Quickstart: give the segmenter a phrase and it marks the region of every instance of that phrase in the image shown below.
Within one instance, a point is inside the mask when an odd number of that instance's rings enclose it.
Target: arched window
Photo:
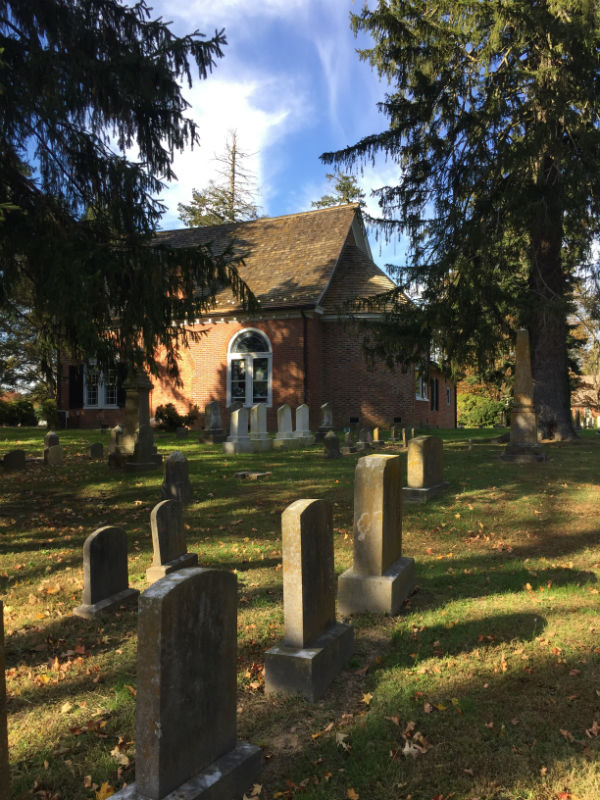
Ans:
[[[227,406],[239,401],[245,406],[250,407],[257,403],[264,403],[271,407],[272,399],[272,352],[269,340],[262,332],[256,329],[247,329],[238,333],[231,341],[228,350]]]

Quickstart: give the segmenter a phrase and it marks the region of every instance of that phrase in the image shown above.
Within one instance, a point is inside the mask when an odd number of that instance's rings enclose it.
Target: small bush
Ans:
[[[504,402],[486,397],[481,395],[472,394],[458,395],[457,401],[458,423],[468,427],[492,427],[500,422],[502,412],[506,409]]]
[[[173,432],[179,427],[188,426],[192,424],[199,416],[199,411],[197,406],[190,406],[188,414],[184,415],[179,414],[173,403],[158,406],[155,413],[156,426],[162,430]]]
[[[37,421],[33,405],[29,400],[21,399],[9,401],[0,400],[0,425],[13,426],[35,426]]]
[[[45,420],[50,428],[58,428],[59,422],[56,399],[48,398],[40,403],[35,409],[37,418],[39,420]]]

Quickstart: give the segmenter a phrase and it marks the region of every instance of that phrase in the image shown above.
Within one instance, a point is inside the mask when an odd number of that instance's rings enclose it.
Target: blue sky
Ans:
[[[181,227],[176,204],[190,201],[193,188],[201,189],[215,173],[214,155],[222,151],[228,130],[236,128],[241,148],[253,156],[247,163],[257,178],[261,214],[276,216],[310,209],[310,204],[331,188],[324,175],[332,169],[319,162],[320,153],[341,148],[387,126],[376,105],[387,89],[368,63],[360,61],[355,48],[370,44],[367,38],[356,40],[349,24],[350,11],[359,12],[363,0],[259,0],[155,0],[152,14],[172,22],[173,31],[181,35],[197,29],[209,37],[217,29],[225,28],[228,44],[214,72],[204,81],[196,80],[191,90],[185,88],[184,95],[191,105],[188,113],[198,122],[202,146],[176,156],[174,167],[179,180],[169,185],[162,198],[168,207],[161,228]],[[369,166],[357,177],[365,192],[398,179],[397,165],[385,161]],[[401,259],[402,246],[383,246],[369,235],[375,261],[380,265]],[[376,201],[368,199],[369,210],[377,214]]]

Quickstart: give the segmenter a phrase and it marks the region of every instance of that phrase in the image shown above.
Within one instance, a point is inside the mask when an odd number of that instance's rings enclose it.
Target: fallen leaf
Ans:
[[[373,693],[364,693],[362,697],[362,698],[361,702],[368,706],[371,702],[373,697]]]
[[[347,800],[359,800],[359,794],[353,789],[355,788],[350,787],[347,791],[346,796]]]
[[[428,714],[432,713],[433,709],[434,709],[433,705],[428,702],[424,702],[424,713]]]
[[[567,741],[572,742],[574,741],[574,737],[568,730],[564,729],[560,729],[561,734]]]
[[[69,712],[73,707],[73,705],[68,701],[61,706],[60,712],[61,714],[65,714]]]
[[[96,793],[96,800],[106,800],[113,795],[115,791],[113,787],[106,781],[101,784],[100,789]]]
[[[586,735],[591,738],[592,736],[597,737],[600,732],[600,726],[596,720],[595,719],[592,725],[589,729],[586,729]]]

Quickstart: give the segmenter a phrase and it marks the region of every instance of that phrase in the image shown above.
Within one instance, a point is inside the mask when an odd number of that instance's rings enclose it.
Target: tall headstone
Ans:
[[[401,435],[403,449],[407,447],[407,431],[405,427],[404,426],[401,430]]]
[[[236,579],[233,573],[209,569],[193,568],[170,574],[150,587],[139,597],[136,728],[136,782],[113,795],[114,800],[226,800],[241,796],[246,788],[258,777],[263,760],[259,747],[236,741],[237,639]]]
[[[516,339],[516,351],[515,372],[513,392],[514,396],[511,412],[510,440],[501,458],[506,461],[521,463],[529,463],[546,460],[544,450],[537,444],[537,417],[534,404],[534,384],[532,376],[529,334],[526,329],[518,329]]]
[[[248,408],[242,407],[231,413],[230,422],[230,433],[223,445],[223,452],[228,455],[253,452],[253,446],[249,437],[248,426]]]
[[[325,435],[323,439],[324,449],[324,454],[325,458],[339,458],[342,454],[340,451],[339,440],[337,435],[334,431],[330,430]]]
[[[360,428],[360,422],[359,417],[350,417],[349,424],[349,429],[351,440],[354,445],[358,440],[358,436]]]
[[[250,438],[254,451],[264,451],[271,450],[273,446],[273,440],[269,437],[267,429],[267,407],[265,403],[254,404],[250,411]]]
[[[182,505],[175,500],[163,500],[152,509],[151,516],[151,526],[153,549],[153,562],[146,572],[147,581],[153,582],[176,570],[197,565],[198,559],[196,554],[187,552],[185,530],[183,516]]]
[[[327,432],[334,431],[333,416],[333,409],[330,403],[327,402],[321,405],[320,410],[321,414],[319,427],[316,436],[316,442],[322,442]]]
[[[48,447],[44,449],[44,460],[47,465],[52,466],[62,466],[64,463],[64,452],[62,447],[58,444]]]
[[[4,634],[3,607],[2,599],[0,600],[0,800],[9,800],[9,788],[10,782],[8,748],[7,723],[6,694],[5,669]]]
[[[273,444],[274,448],[288,449],[297,447],[301,444],[294,436],[292,425],[292,420],[291,409],[288,404],[284,404],[277,409],[277,419],[278,429]]]
[[[105,526],[90,534],[85,541],[83,551],[84,583],[82,605],[75,608],[73,614],[90,619],[100,613],[113,610],[122,604],[136,601],[140,591],[128,587],[127,538],[124,529],[112,526]]]
[[[144,471],[160,467],[163,458],[158,454],[154,442],[153,432],[150,423],[150,402],[149,398],[153,385],[143,372],[136,372],[123,384],[126,391],[126,430],[123,436],[129,444],[131,440],[131,430],[133,426],[133,453],[126,463],[126,470],[133,472]],[[137,405],[137,431],[134,424],[133,414],[135,405]],[[129,397],[137,393],[137,402],[131,401],[128,408]]]
[[[205,420],[203,436],[203,441],[209,442],[213,444],[222,443],[226,438],[226,434],[222,426],[221,408],[218,401],[210,401],[205,408]]]
[[[315,441],[315,437],[310,430],[310,421],[309,423],[310,413],[309,406],[305,404],[302,404],[296,408],[296,427],[293,435],[299,440],[302,446],[307,446],[313,444]]]
[[[381,432],[379,427],[375,427],[372,433],[372,437],[373,443],[381,444]]]
[[[357,447],[355,441],[353,440],[351,431],[347,431],[344,435],[344,444],[341,450],[343,455],[349,455],[357,452]]]
[[[366,425],[360,428],[358,436],[358,440],[356,443],[356,447],[359,452],[369,451],[371,448],[372,437],[370,429]]]
[[[191,503],[193,500],[193,493],[189,478],[189,466],[187,458],[179,451],[173,451],[165,461],[164,465],[165,469],[164,481],[161,487],[161,495],[164,500],[175,500],[184,505]]]
[[[417,502],[424,503],[442,493],[449,484],[443,480],[443,444],[440,438],[432,436],[420,436],[411,439],[408,443],[407,466],[407,486],[403,488],[403,498],[405,502]]]
[[[44,445],[46,449],[52,446],[58,445],[60,444],[59,440],[59,436],[53,431],[48,431],[44,437]]]
[[[265,688],[267,693],[301,694],[310,701],[318,700],[353,652],[353,627],[336,622],[335,613],[335,589],[332,518],[331,507],[327,501],[302,499],[292,503],[282,514],[283,591],[285,634],[283,642],[265,653]]]
[[[26,467],[26,458],[25,451],[18,449],[20,450],[13,450],[6,453],[3,458],[4,471],[11,471],[24,470]]]
[[[402,461],[399,455],[370,455],[359,459],[356,467],[354,493],[354,558],[353,567],[343,573],[338,580],[338,610],[344,615],[368,611],[396,615],[407,596],[413,591],[415,583],[415,571],[414,560],[402,557]]]

